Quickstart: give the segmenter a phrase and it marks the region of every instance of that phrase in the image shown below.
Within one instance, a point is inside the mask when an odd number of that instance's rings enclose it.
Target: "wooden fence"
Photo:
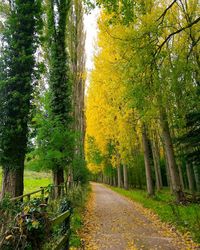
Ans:
[[[58,197],[62,197],[66,194],[65,190],[65,186],[63,185],[52,185],[45,187],[41,187],[40,189],[23,195],[16,197],[12,198],[11,201],[19,201],[25,199],[23,198],[27,198],[29,200],[32,198],[30,197],[36,194],[40,193],[42,199],[44,199],[45,190],[47,190],[49,194],[48,197],[49,201],[51,199],[55,199],[56,197],[55,198],[55,193],[56,189],[60,189],[60,196]]]
[[[68,250],[69,248],[70,229],[70,214],[71,214],[69,210],[65,211],[67,212],[64,212],[57,217],[51,220],[51,226],[53,227],[62,223],[65,221],[65,228],[66,226],[63,236],[61,238],[53,248],[53,250],[58,250],[63,249]]]
[[[57,239],[56,245],[54,242],[54,248],[53,246],[52,250],[67,250],[69,249],[70,229],[70,220],[71,214],[70,210],[67,210],[62,213],[56,217],[52,219],[51,220],[50,228],[52,229],[56,226],[61,226],[65,225],[62,228],[62,236],[58,241]],[[15,202],[20,201],[27,198],[28,201],[30,201],[32,196],[38,194],[40,194],[41,199],[45,201],[47,203],[51,200],[55,199],[55,190],[59,188],[60,193],[60,197],[64,197],[67,193],[64,185],[56,186],[50,185],[52,186],[42,187],[40,189],[33,192],[22,195],[11,199],[11,201]],[[46,199],[45,196],[45,191],[48,191],[48,196]]]

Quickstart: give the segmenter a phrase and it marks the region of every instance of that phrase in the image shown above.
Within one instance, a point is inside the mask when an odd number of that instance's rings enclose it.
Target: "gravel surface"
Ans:
[[[191,243],[191,248],[182,243],[181,236],[159,221],[157,217],[150,213],[138,203],[133,202],[100,184],[92,183],[93,197],[85,217],[85,225],[83,235],[84,245],[83,249],[97,250],[132,250],[136,249],[151,250],[162,249],[162,250],[191,249],[196,249],[198,248],[193,248]]]

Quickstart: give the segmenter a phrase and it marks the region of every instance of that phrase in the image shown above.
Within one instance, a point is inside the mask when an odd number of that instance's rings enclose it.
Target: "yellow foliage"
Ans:
[[[127,30],[121,25],[117,25],[112,28],[107,25],[107,20],[108,16],[104,13],[100,17],[99,26],[100,31],[98,44],[101,49],[95,59],[95,69],[91,72],[90,85],[88,91],[86,103],[86,119],[87,123],[86,136],[86,157],[89,147],[87,137],[94,137],[96,144],[102,155],[107,155],[107,149],[110,142],[116,147],[111,158],[111,162],[113,166],[118,166],[122,161],[126,162],[128,154],[130,156],[130,145],[134,143],[133,132],[134,127],[133,120],[134,113],[132,108],[130,108],[127,96],[126,98],[127,91],[127,87],[121,74],[119,68],[119,62],[124,59],[117,53],[118,49],[114,37],[112,40],[112,32],[114,32],[116,36],[123,36]],[[89,170],[97,171],[101,167],[89,162]]]

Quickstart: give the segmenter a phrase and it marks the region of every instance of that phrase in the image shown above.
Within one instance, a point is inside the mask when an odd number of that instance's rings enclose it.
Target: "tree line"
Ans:
[[[84,133],[85,129],[84,110],[85,66],[85,33],[83,25],[83,3],[79,0],[62,0],[58,1],[50,0],[11,0],[0,2],[0,30],[1,34],[0,55],[0,163],[3,171],[3,178],[1,195],[2,199],[7,193],[12,197],[22,195],[24,187],[23,180],[25,166],[39,170],[51,170],[53,174],[53,183],[58,186],[66,181],[64,177],[70,181],[85,182],[87,178],[87,173],[83,148],[84,144]],[[56,195],[59,195],[59,188]]]
[[[170,187],[178,202],[184,202],[186,198],[185,194],[188,189],[195,196],[195,192],[200,192],[200,141],[199,124],[200,104],[199,51],[199,6],[198,1],[162,1],[161,5],[159,1],[99,1],[99,4],[103,4],[102,12],[99,21],[98,50],[95,57],[95,67],[91,74],[91,83],[87,92],[86,111],[87,128],[86,133],[86,156],[89,168],[94,174],[94,179],[125,188],[132,187],[147,188],[148,195],[152,196],[164,186]]]

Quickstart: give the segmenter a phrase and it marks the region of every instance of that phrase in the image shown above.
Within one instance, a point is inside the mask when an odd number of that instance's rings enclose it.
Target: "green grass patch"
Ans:
[[[27,170],[25,170],[24,175],[24,194],[37,190],[41,187],[43,187],[47,186],[52,183],[52,177],[50,172],[39,172]],[[2,185],[2,170],[0,167],[0,189]]]
[[[163,190],[156,194],[155,198],[149,198],[144,190],[136,190],[138,189],[130,190],[126,190],[119,188],[113,187],[109,187],[114,191],[120,194],[129,198],[134,201],[141,203],[144,207],[150,209],[158,215],[161,220],[165,222],[170,223],[176,226],[176,228],[185,233],[189,231],[191,235],[196,242],[200,243],[200,205],[198,204],[178,205],[173,203],[174,197],[170,194],[169,190]]]
[[[85,210],[86,205],[89,195],[91,191],[91,187],[89,184],[81,187],[82,190],[81,191],[78,196],[81,197],[79,198],[78,199],[77,194],[74,198],[75,203],[73,205],[73,200],[72,202],[73,208],[74,206],[73,213],[71,220],[71,228],[70,247],[73,248],[80,248],[81,246],[81,240],[79,235],[79,231],[80,231],[83,225],[83,214]]]

